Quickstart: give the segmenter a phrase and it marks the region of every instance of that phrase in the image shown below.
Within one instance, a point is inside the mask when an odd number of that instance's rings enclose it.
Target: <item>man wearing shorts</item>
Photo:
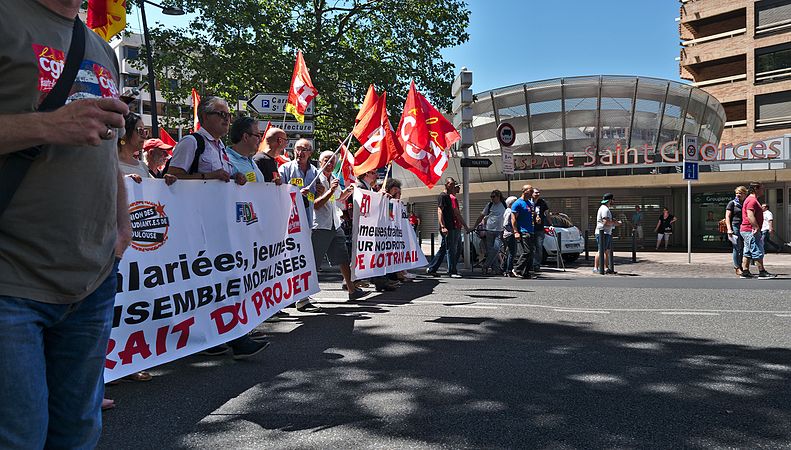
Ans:
[[[742,223],[740,227],[740,233],[744,241],[744,245],[742,261],[742,271],[741,278],[752,278],[753,276],[749,270],[751,261],[754,261],[759,270],[758,279],[765,279],[775,278],[777,276],[766,271],[763,262],[764,251],[761,230],[763,222],[763,211],[758,198],[763,195],[763,188],[760,183],[754,182],[748,186],[748,195],[742,206]]]

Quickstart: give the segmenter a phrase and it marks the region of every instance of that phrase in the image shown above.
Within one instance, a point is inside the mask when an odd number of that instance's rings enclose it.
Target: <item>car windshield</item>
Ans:
[[[562,213],[552,214],[551,219],[552,225],[556,227],[569,228],[573,226],[573,224],[569,217],[565,214]]]

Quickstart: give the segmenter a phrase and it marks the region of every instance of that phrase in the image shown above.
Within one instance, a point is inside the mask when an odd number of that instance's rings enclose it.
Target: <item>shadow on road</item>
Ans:
[[[119,408],[106,414],[101,448],[126,448],[131,441],[140,448],[205,447],[330,447],[342,444],[332,430],[341,425],[346,436],[360,436],[360,447],[375,442],[388,448],[404,445],[494,448],[709,447],[787,446],[791,440],[791,350],[748,347],[670,333],[619,334],[603,332],[586,323],[545,323],[522,319],[503,320],[487,317],[426,317],[420,331],[404,335],[397,328],[361,322],[366,314],[332,314],[304,318],[296,329],[273,336],[272,348],[252,361],[234,362],[227,358],[191,357],[163,367],[151,383],[124,384],[109,389]]]

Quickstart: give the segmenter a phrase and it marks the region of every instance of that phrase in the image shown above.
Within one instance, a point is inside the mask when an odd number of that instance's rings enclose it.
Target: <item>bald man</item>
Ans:
[[[261,150],[252,158],[263,175],[265,182],[274,182],[278,185],[282,183],[278,170],[278,166],[276,158],[282,154],[288,143],[288,139],[286,134],[281,128],[272,127],[267,131],[263,141]]]

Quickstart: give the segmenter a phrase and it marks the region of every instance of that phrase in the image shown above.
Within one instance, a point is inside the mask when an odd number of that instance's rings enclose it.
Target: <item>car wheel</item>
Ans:
[[[563,254],[562,257],[565,262],[573,262],[577,260],[581,254],[577,253],[566,253],[568,254]]]

